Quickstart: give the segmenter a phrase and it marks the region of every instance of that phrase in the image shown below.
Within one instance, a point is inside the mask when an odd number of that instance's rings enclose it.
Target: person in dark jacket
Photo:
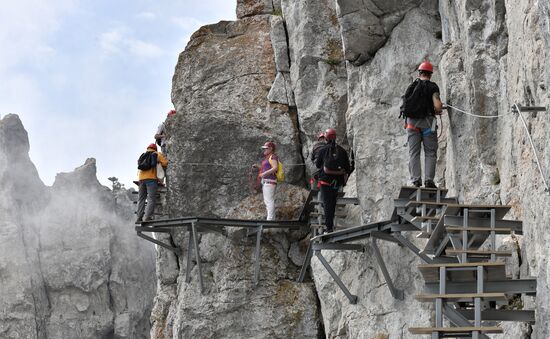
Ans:
[[[327,141],[327,145],[320,149],[317,156],[315,164],[320,171],[318,177],[318,186],[321,192],[325,217],[325,221],[328,232],[333,232],[334,228],[334,218],[338,193],[340,188],[345,185],[348,176],[351,172],[351,168],[348,154],[346,150],[336,143],[336,131],[331,128],[326,130],[325,137]]]
[[[325,132],[319,132],[317,136],[317,142],[314,143],[312,147],[311,154],[311,160],[313,164],[314,165],[315,165],[320,149],[324,147],[326,144]],[[318,178],[319,173],[320,171],[318,170],[313,173],[312,174],[312,178],[310,179],[310,183],[312,190],[316,186]]]

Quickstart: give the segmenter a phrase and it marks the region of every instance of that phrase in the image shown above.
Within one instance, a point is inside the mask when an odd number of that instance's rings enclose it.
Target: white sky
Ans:
[[[108,177],[115,176],[128,187],[132,187],[131,181],[135,179],[137,159],[151,141],[159,123],[164,120],[167,111],[173,108],[170,97],[172,77],[179,53],[184,49],[191,34],[203,25],[225,20],[235,20],[236,0],[93,0],[22,0],[14,1],[2,0],[0,15],[0,117],[10,113],[18,114],[29,134],[31,159],[36,165],[42,179],[48,186],[53,183],[56,173],[72,171],[90,157],[97,158],[98,178],[104,185],[111,186]]]

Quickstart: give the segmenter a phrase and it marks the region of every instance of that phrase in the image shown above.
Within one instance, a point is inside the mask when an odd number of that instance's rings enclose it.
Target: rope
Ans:
[[[530,134],[528,127],[520,109],[517,104],[513,104],[516,108],[522,122],[525,129],[531,146],[533,150],[538,168],[539,171],[545,187],[545,192],[550,192],[550,190],[547,184],[539,159],[537,152]]]
[[[458,111],[464,114],[475,117],[480,118],[485,118],[489,119],[501,117],[504,115],[495,115],[491,116],[472,114],[474,113],[468,112],[463,110],[448,104],[445,104],[446,106]]]
[[[196,166],[217,166],[228,167],[243,168],[247,168],[251,166],[234,164],[220,163],[199,162],[183,162],[185,163],[180,163],[181,165]],[[289,167],[306,166],[306,164],[304,163],[290,164],[283,163],[284,168]]]

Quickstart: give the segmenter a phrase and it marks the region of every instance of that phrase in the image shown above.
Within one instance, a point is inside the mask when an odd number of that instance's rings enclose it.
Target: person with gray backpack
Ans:
[[[410,179],[413,186],[418,187],[422,186],[422,178],[420,158],[421,146],[423,146],[425,158],[424,175],[424,186],[427,188],[437,188],[434,182],[438,146],[436,116],[441,114],[443,106],[440,97],[439,86],[430,80],[433,73],[433,66],[430,62],[426,61],[418,66],[419,76],[407,89],[403,98],[403,103],[400,109],[400,116],[405,117],[405,129],[407,130],[409,154],[409,167]]]

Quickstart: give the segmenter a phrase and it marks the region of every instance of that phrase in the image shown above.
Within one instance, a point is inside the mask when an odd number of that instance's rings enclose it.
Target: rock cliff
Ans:
[[[247,166],[259,158],[257,147],[270,138],[281,145],[280,157],[290,164],[306,163],[304,167],[290,166],[290,183],[300,186],[312,170],[307,158],[315,133],[332,125],[339,131],[339,141],[354,149],[357,173],[345,190],[360,199],[361,207],[355,222],[375,221],[388,216],[398,187],[408,182],[406,138],[399,115],[400,97],[415,76],[417,64],[426,59],[437,65],[433,80],[439,84],[443,101],[469,112],[498,118],[485,119],[469,116],[451,108],[439,123],[440,142],[436,182],[447,187],[463,201],[513,204],[509,217],[524,220],[525,236],[499,240],[505,246],[518,247],[520,255],[509,263],[514,276],[538,276],[538,298],[524,298],[523,305],[537,308],[537,325],[506,324],[502,338],[549,337],[549,304],[547,234],[544,230],[549,200],[524,128],[519,117],[511,113],[511,104],[548,106],[550,22],[550,5],[545,1],[525,0],[434,1],[328,0],[278,1],[238,0],[236,21],[206,26],[197,31],[180,57],[174,76],[172,97],[179,116],[169,123],[171,135],[169,144],[174,165],[169,171],[172,215],[261,216],[261,205],[252,204],[246,181]],[[300,237],[279,234],[265,240],[274,248],[273,256],[261,259],[266,272],[259,289],[243,288],[251,266],[236,253],[250,253],[247,245],[204,236],[201,241],[212,278],[208,279],[209,291],[203,296],[197,295],[196,281],[188,285],[182,281],[177,258],[159,260],[159,266],[165,269],[156,302],[157,327],[152,337],[174,338],[191,335],[226,337],[260,337],[278,335],[288,337],[325,336],[329,338],[409,338],[408,326],[430,323],[429,306],[421,305],[412,298],[422,288],[423,280],[414,267],[419,262],[408,250],[383,243],[380,247],[397,286],[405,289],[405,301],[393,300],[370,251],[362,254],[330,253],[325,255],[345,283],[360,297],[358,305],[351,305],[317,261],[312,260],[314,286],[296,286],[289,280],[298,268],[285,263],[282,281],[279,266],[289,260],[288,246],[297,250]],[[550,162],[550,148],[546,146],[548,114],[524,113],[546,179]],[[298,305],[309,299],[309,316],[282,326],[287,319],[264,313],[255,317],[250,313],[276,309],[282,314],[296,311],[295,307],[272,299],[276,289],[300,296]],[[284,191],[279,193],[279,203],[302,202]],[[235,320],[235,309],[247,319],[246,326]],[[184,233],[174,239],[185,248]],[[280,332],[269,332],[264,322],[268,322]],[[248,297],[256,300],[245,307],[241,302]],[[315,313],[321,316],[323,324],[317,324]],[[410,239],[420,245],[423,239]],[[295,333],[297,327],[309,330]],[[213,314],[222,325],[215,325]]]
[[[149,338],[149,316],[155,290],[154,257],[153,247],[135,238],[132,225],[131,203],[126,195],[121,195],[115,204],[115,197],[109,189],[100,185],[96,177],[95,159],[89,159],[80,167],[69,173],[59,173],[52,187],[44,186],[28,156],[29,144],[26,131],[18,117],[12,114],[0,119],[0,188],[2,197],[0,201],[0,278],[3,286],[0,290],[0,338]]]

